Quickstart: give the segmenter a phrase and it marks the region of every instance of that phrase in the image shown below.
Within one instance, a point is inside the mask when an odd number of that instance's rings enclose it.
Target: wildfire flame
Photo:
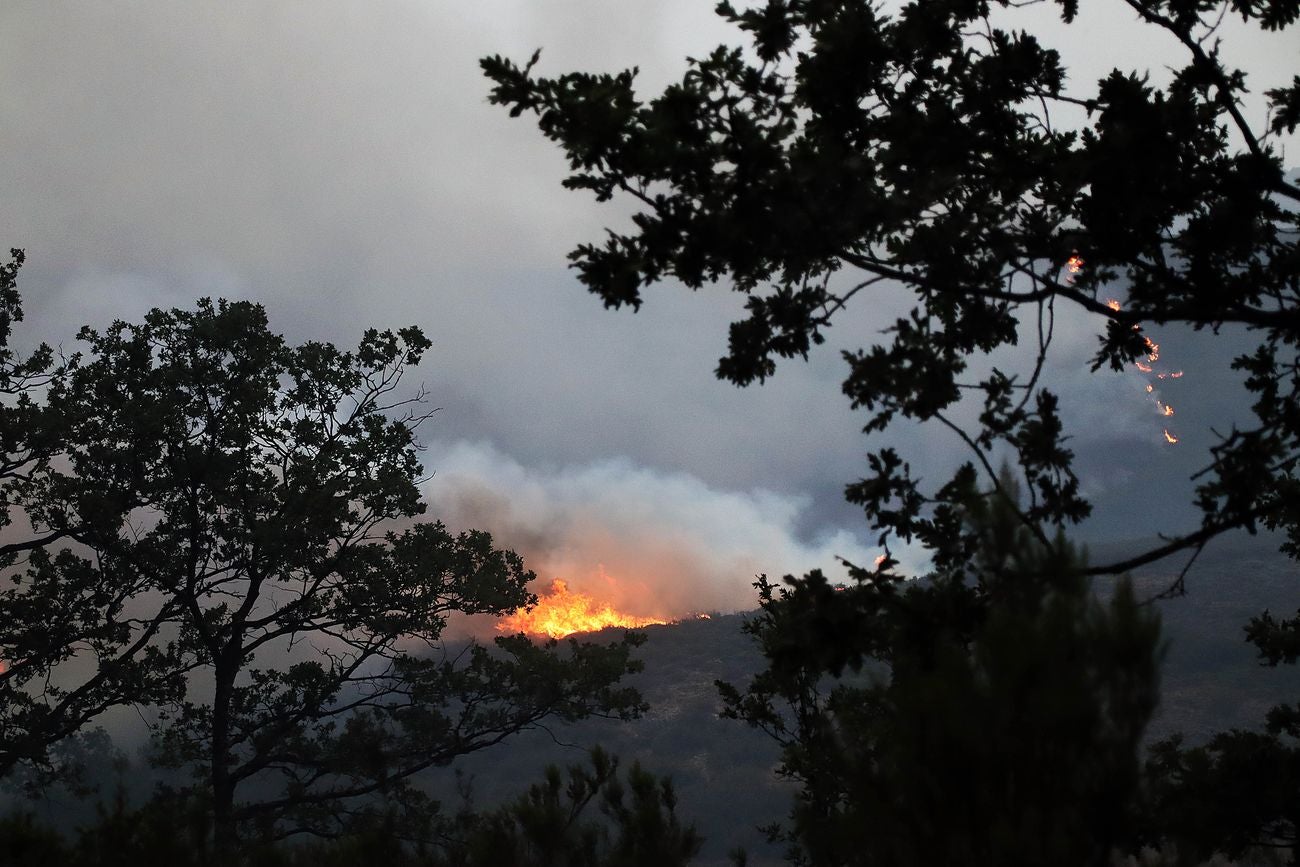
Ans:
[[[1154,373],[1152,365],[1160,359],[1160,346],[1148,337],[1143,336],[1146,352],[1146,363],[1139,361],[1134,362],[1136,368],[1143,373],[1154,374],[1157,380],[1176,379],[1183,377],[1183,371]],[[1066,262],[1068,275],[1075,275],[1081,271],[1084,264],[1083,260],[1076,252]],[[1174,409],[1153,396],[1156,407],[1164,417],[1174,416]],[[1107,298],[1104,303],[1106,307],[1113,311],[1121,311],[1122,303],[1116,298]],[[1164,429],[1163,433],[1167,443],[1174,444],[1180,440],[1177,436]],[[1145,387],[1147,395],[1153,395],[1154,386],[1148,382]],[[1131,327],[1134,332],[1141,332],[1142,328],[1141,323],[1133,323]],[[1069,281],[1074,282],[1072,276]]]
[[[511,615],[504,616],[496,625],[497,631],[511,633],[523,632],[529,634],[560,638],[579,632],[592,632],[611,627],[633,628],[669,622],[655,617],[638,617],[616,611],[610,603],[598,601],[587,594],[570,591],[565,580],[556,578],[544,594],[539,595],[538,602],[531,610],[520,608]]]

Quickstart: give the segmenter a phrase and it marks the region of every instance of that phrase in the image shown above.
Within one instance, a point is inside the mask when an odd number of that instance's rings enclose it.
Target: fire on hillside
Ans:
[[[576,633],[597,631],[610,627],[633,628],[670,623],[666,619],[644,616],[635,616],[616,610],[611,603],[599,601],[591,595],[570,590],[565,580],[555,578],[548,590],[539,595],[537,604],[530,609],[520,608],[510,615],[501,618],[495,627],[499,632],[513,633],[522,632],[533,635],[561,638]]]

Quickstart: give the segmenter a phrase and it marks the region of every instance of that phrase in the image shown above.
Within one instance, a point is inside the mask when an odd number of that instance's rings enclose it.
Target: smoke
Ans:
[[[499,545],[516,550],[539,576],[539,591],[559,576],[575,591],[592,594],[631,614],[669,619],[697,612],[748,610],[758,605],[752,583],[759,572],[774,578],[820,568],[834,579],[847,576],[839,557],[868,566],[876,554],[843,528],[806,542],[799,539],[795,530],[802,512],[811,507],[810,499],[757,490],[745,492],[719,490],[686,473],[653,470],[620,458],[567,467],[526,467],[487,443],[430,443],[426,463],[435,473],[423,486],[431,516],[456,529],[478,528],[490,531]]]

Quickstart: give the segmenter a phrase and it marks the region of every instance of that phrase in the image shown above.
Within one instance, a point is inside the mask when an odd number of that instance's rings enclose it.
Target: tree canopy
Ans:
[[[764,729],[783,746],[780,774],[801,784],[789,828],[772,828],[772,836],[788,843],[792,863],[816,865],[978,865],[1109,864],[1113,850],[1125,851],[1136,838],[1140,740],[1157,703],[1161,649],[1158,615],[1139,606],[1127,580],[1105,604],[1091,594],[1081,555],[1059,534],[1046,546],[1018,522],[1012,499],[1000,494],[973,506],[963,518],[982,542],[971,578],[940,574],[902,584],[857,569],[853,584],[835,587],[818,571],[779,587],[760,579],[762,610],[745,628],[762,646],[768,666],[743,690],[721,683],[725,714]],[[1014,490],[1014,481],[1005,476],[1003,490]]]
[[[1175,45],[1184,59],[1157,85],[1146,68],[1115,69],[1094,83],[1070,78],[1059,53],[1015,24],[1027,5],[1054,7],[1068,29],[1079,12],[1078,0],[932,0],[886,5],[849,0],[772,0],[741,6],[722,0],[716,10],[743,38],[689,61],[683,78],[648,98],[636,92],[636,71],[539,75],[540,52],[522,65],[498,56],[482,60],[494,103],[531,116],[570,160],[566,187],[633,203],[632,227],[569,254],[581,282],[607,306],[639,308],[652,285],[671,279],[696,290],[721,282],[746,296],[746,316],[734,323],[716,375],[740,386],[764,382],[781,360],[808,356],[847,309],[905,287],[911,309],[847,352],[843,392],[873,434],[905,419],[948,427],[970,457],[941,483],[925,482],[896,448],[876,447],[846,491],[887,548],[873,568],[850,563],[850,584],[837,588],[819,572],[759,584],[763,611],[750,626],[768,665],[744,690],[722,685],[728,713],[767,730],[786,748],[781,771],[802,784],[789,827],[772,830],[810,864],[1100,863],[1142,839],[1177,842],[1185,858],[1295,840],[1295,707],[1276,707],[1264,733],[1228,733],[1192,751],[1171,740],[1154,753],[1141,788],[1136,753],[1157,696],[1158,626],[1121,579],[1107,607],[1092,598],[1087,576],[1116,575],[1185,550],[1192,559],[1210,539],[1233,528],[1282,530],[1282,551],[1300,558],[1300,187],[1285,174],[1278,139],[1300,127],[1300,74],[1267,91],[1269,120],[1253,127],[1241,107],[1248,80],[1223,60],[1217,31],[1225,15],[1264,31],[1292,31],[1300,13],[1292,0],[1125,0],[1136,26]],[[1200,524],[1121,561],[1087,565],[1061,535],[1090,514],[1055,394],[1044,381],[1057,309],[1069,305],[1091,315],[1099,327],[1092,369],[1124,367],[1155,355],[1146,326],[1173,323],[1216,333],[1230,324],[1250,336],[1236,361],[1255,418],[1220,435],[1196,480]],[[1266,661],[1293,661],[1300,619],[1276,620],[1265,613],[1247,628]],[[907,583],[888,546],[917,540],[931,556],[931,573]],[[1000,351],[1026,341],[1032,352],[1023,370],[1005,367]],[[1225,786],[1242,793],[1232,810],[1204,823]],[[1011,475],[994,469],[998,456],[1011,458]],[[1163,595],[1183,593],[1181,575]]]
[[[1161,88],[1143,70],[1115,70],[1095,84],[1070,80],[1058,54],[1029,32],[1007,28],[1020,4],[979,0],[914,1],[893,10],[855,0],[774,0],[741,9],[722,1],[717,13],[741,30],[748,44],[717,47],[657,96],[644,100],[635,89],[636,71],[544,77],[499,56],[483,60],[495,103],[536,115],[541,131],[565,149],[572,172],[563,183],[604,200],[625,195],[638,206],[633,230],[580,246],[569,255],[583,283],[609,307],[640,307],[647,287],[670,277],[696,290],[721,279],[747,297],[748,317],[734,323],[716,374],[742,386],[772,375],[779,359],[808,355],[840,313],[886,282],[911,289],[915,306],[885,329],[887,340],[845,353],[844,393],[876,432],[901,417],[953,427],[990,483],[999,481],[987,454],[999,447],[1012,455],[1028,496],[1022,518],[1046,543],[1049,527],[1079,521],[1090,511],[1072,469],[1055,395],[1039,381],[1058,302],[1088,310],[1102,327],[1094,364],[1121,367],[1148,354],[1144,324],[1184,323],[1199,329],[1237,323],[1258,334],[1258,348],[1237,360],[1255,397],[1255,425],[1228,432],[1214,448],[1197,494],[1202,525],[1132,561],[1091,567],[1111,574],[1192,547],[1231,527],[1278,526],[1300,544],[1296,461],[1300,454],[1300,370],[1294,353],[1300,331],[1300,188],[1286,178],[1272,139],[1300,125],[1300,79],[1268,92],[1273,112],[1266,129],[1252,128],[1240,110],[1246,76],[1222,62],[1214,33],[1219,15],[1235,15],[1264,30],[1288,29],[1300,14],[1292,1],[1125,0],[1142,27],[1179,45],[1186,61]],[[957,511],[960,485],[923,486],[895,449],[872,452],[866,477],[847,489],[885,539],[918,539],[941,558],[966,556]],[[1036,332],[1038,362],[1026,370],[971,376],[972,360]],[[983,400],[975,428],[960,428],[953,412],[967,394]],[[1075,19],[1077,2],[1056,0],[1065,23]],[[1066,263],[1078,255],[1088,267],[1067,276]]]
[[[338,837],[385,820],[412,836],[433,834],[437,808],[411,781],[412,775],[551,719],[638,715],[642,705],[635,691],[617,686],[636,638],[612,645],[533,643],[522,635],[498,638],[493,647],[442,640],[452,614],[501,614],[534,601],[522,560],[480,531],[451,532],[440,523],[421,520],[416,429],[429,414],[422,394],[401,383],[430,344],[417,328],[366,332],[355,351],[313,341],[292,347],[269,329],[263,308],[251,303],[202,300],[194,310],[154,310],[140,323],[81,330],[82,352],[51,374],[39,402],[58,422],[58,453],[46,472],[20,474],[9,483],[8,501],[39,536],[64,542],[33,547],[10,567],[11,583],[0,591],[2,678],[0,757],[40,761],[46,747],[114,703],[156,708],[155,759],[190,776],[168,796],[203,810],[219,862],[233,858],[243,840],[274,840],[301,833]]]

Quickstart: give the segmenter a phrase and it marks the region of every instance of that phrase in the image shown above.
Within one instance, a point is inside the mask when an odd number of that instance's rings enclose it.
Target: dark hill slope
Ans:
[[[707,838],[704,862],[724,863],[727,850],[742,844],[763,863],[778,856],[753,828],[785,815],[792,789],[773,777],[778,751],[765,736],[739,723],[718,719],[717,678],[741,684],[762,665],[756,650],[740,630],[745,615],[729,615],[646,629],[648,640],[639,653],[646,670],[634,679],[652,707],[646,719],[626,724],[598,721],[526,735],[457,765],[473,777],[477,802],[486,805],[538,779],[545,765],[580,762],[584,750],[597,742],[629,762],[637,760],[656,773],[672,775],[680,798],[679,814],[694,821]],[[1266,607],[1285,615],[1300,607],[1300,567],[1276,553],[1276,540],[1241,538],[1223,541],[1205,551],[1187,576],[1187,596],[1159,602],[1169,647],[1164,679],[1162,708],[1150,731],[1151,740],[1182,730],[1194,741],[1227,727],[1258,728],[1268,707],[1278,701],[1300,699],[1300,670],[1294,667],[1271,669],[1258,666],[1253,648],[1244,641],[1242,626]],[[1140,591],[1153,594],[1171,583],[1182,562],[1141,572],[1135,579]],[[1127,546],[1115,546],[1092,559],[1122,554]],[[447,774],[442,774],[436,788],[449,793]]]

